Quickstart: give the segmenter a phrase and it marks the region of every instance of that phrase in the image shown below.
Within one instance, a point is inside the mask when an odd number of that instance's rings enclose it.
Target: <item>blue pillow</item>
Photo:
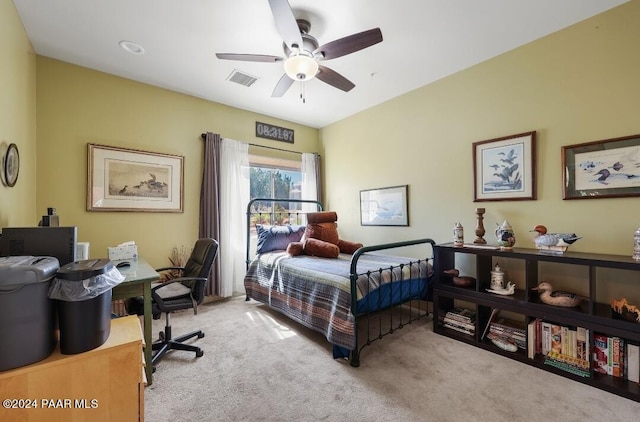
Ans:
[[[256,253],[260,254],[276,250],[286,250],[288,243],[300,241],[305,231],[306,226],[295,226],[291,225],[275,226],[256,224],[257,236],[257,246]]]

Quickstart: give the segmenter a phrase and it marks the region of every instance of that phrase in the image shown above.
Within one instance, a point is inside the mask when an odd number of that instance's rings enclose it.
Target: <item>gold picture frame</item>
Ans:
[[[183,212],[184,180],[184,156],[145,151],[94,144],[88,144],[87,211],[127,211],[150,212]]]

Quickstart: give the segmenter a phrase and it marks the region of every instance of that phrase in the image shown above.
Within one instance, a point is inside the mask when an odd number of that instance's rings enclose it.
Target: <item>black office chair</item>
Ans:
[[[180,271],[180,277],[172,279],[166,282],[152,285],[152,314],[154,319],[159,319],[162,313],[166,313],[166,323],[164,331],[160,333],[158,341],[152,344],[152,363],[154,371],[156,362],[171,350],[182,350],[195,352],[197,358],[204,354],[200,347],[183,343],[193,337],[204,338],[204,333],[200,330],[173,338],[171,333],[170,314],[174,311],[193,308],[197,315],[197,306],[203,301],[205,290],[205,285],[213,263],[217,255],[218,249],[218,242],[210,238],[204,238],[197,241],[189,258],[184,267],[166,267],[155,269],[159,272],[166,271]],[[142,298],[134,298],[127,301],[127,313],[140,315],[144,314],[144,304]]]

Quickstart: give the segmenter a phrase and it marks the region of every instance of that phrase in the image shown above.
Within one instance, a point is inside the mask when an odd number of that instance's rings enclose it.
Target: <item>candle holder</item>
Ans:
[[[476,244],[487,244],[486,240],[483,238],[485,231],[483,224],[483,215],[485,212],[485,208],[476,208],[475,212],[477,216],[477,225],[475,230],[476,238],[473,243]]]

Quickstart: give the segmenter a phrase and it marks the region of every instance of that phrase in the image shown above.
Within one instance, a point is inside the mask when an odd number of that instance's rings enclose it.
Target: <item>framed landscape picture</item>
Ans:
[[[522,133],[473,143],[474,198],[474,202],[487,201],[530,200],[536,200],[536,131]]]
[[[88,144],[87,211],[133,211],[156,212],[183,212],[183,156],[158,153],[93,144]]]
[[[563,199],[585,199],[640,196],[640,134],[617,138],[567,146],[562,146],[563,184]]]
[[[407,197],[408,185],[397,186],[360,191],[360,199],[361,225],[380,226],[409,226],[408,216]]]

